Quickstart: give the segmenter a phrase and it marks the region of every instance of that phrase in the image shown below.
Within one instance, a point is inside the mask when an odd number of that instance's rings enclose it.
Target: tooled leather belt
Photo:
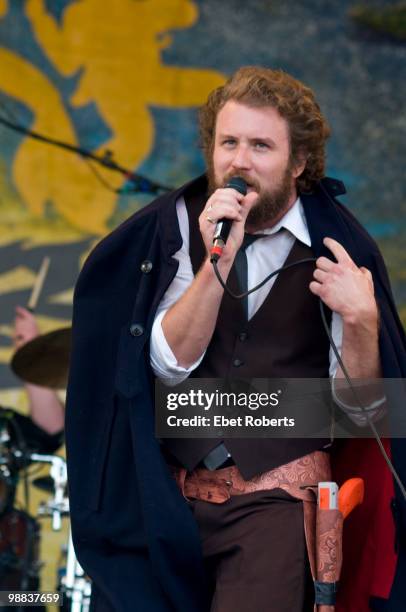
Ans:
[[[240,495],[257,491],[280,488],[297,498],[307,501],[314,501],[314,493],[306,487],[315,487],[319,481],[329,481],[331,477],[329,455],[322,451],[316,451],[289,463],[259,475],[247,481],[243,479],[238,467],[234,465],[213,471],[206,469],[198,468],[190,472],[181,467],[170,466],[173,475],[184,497],[189,500],[197,499],[214,503],[223,503],[235,495]]]

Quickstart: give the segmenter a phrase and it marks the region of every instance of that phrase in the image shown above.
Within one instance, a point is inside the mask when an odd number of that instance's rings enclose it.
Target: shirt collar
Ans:
[[[271,228],[262,230],[258,233],[269,235],[275,234],[277,232],[281,229],[286,229],[297,239],[309,247],[311,246],[311,241],[309,233],[302,203],[299,196],[294,204],[280,220],[276,225]]]

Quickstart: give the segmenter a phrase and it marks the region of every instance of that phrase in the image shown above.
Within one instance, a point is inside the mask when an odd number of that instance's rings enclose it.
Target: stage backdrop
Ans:
[[[397,301],[405,319],[405,183],[406,133],[405,98],[406,39],[405,10],[394,1],[369,1],[366,8],[350,0],[309,1],[241,0],[117,0],[0,0],[0,231],[0,401],[12,406],[22,402],[17,391],[20,384],[10,371],[11,327],[15,304],[25,304],[44,254],[51,256],[51,266],[36,313],[43,332],[70,324],[72,291],[83,258],[97,240],[153,197],[150,193],[136,194],[132,181],[85,158],[11,129],[10,123],[113,160],[122,167],[165,185],[177,186],[204,170],[196,126],[196,111],[210,90],[223,83],[226,76],[242,64],[258,64],[286,70],[313,87],[334,131],[328,149],[328,174],[343,179],[349,191],[345,201],[379,242],[387,260]]]

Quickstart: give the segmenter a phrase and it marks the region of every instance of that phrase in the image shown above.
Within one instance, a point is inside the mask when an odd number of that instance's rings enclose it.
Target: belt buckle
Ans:
[[[229,473],[225,478],[224,475],[220,475],[218,471],[211,472],[205,471],[211,475],[207,479],[203,478],[202,484],[206,480],[207,496],[206,500],[212,503],[223,503],[227,501],[231,498],[231,489],[233,486],[232,476]]]
[[[230,499],[231,495],[231,489],[234,487],[232,467],[228,467],[224,469],[228,471],[223,481],[226,486],[229,497]]]

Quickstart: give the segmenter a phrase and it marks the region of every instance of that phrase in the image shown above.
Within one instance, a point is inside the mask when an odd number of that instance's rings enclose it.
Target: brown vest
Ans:
[[[193,378],[324,378],[329,376],[329,341],[322,325],[318,300],[310,291],[308,286],[312,279],[314,263],[310,262],[292,268],[278,275],[266,299],[254,316],[248,322],[245,317],[241,301],[234,300],[225,293],[221,304],[214,334],[201,364],[192,374]],[[247,479],[323,447],[330,440],[310,439],[263,439],[226,439],[225,444],[242,474]],[[187,469],[192,469],[222,440],[218,439],[165,439],[165,446]],[[193,270],[196,274],[204,260],[205,250],[198,225],[198,218],[208,196],[189,192],[185,196],[190,232],[190,254]],[[313,256],[312,250],[296,240],[284,264]],[[233,267],[228,278],[228,284],[235,293],[240,292],[236,275]],[[264,270],[264,277],[271,271]]]

